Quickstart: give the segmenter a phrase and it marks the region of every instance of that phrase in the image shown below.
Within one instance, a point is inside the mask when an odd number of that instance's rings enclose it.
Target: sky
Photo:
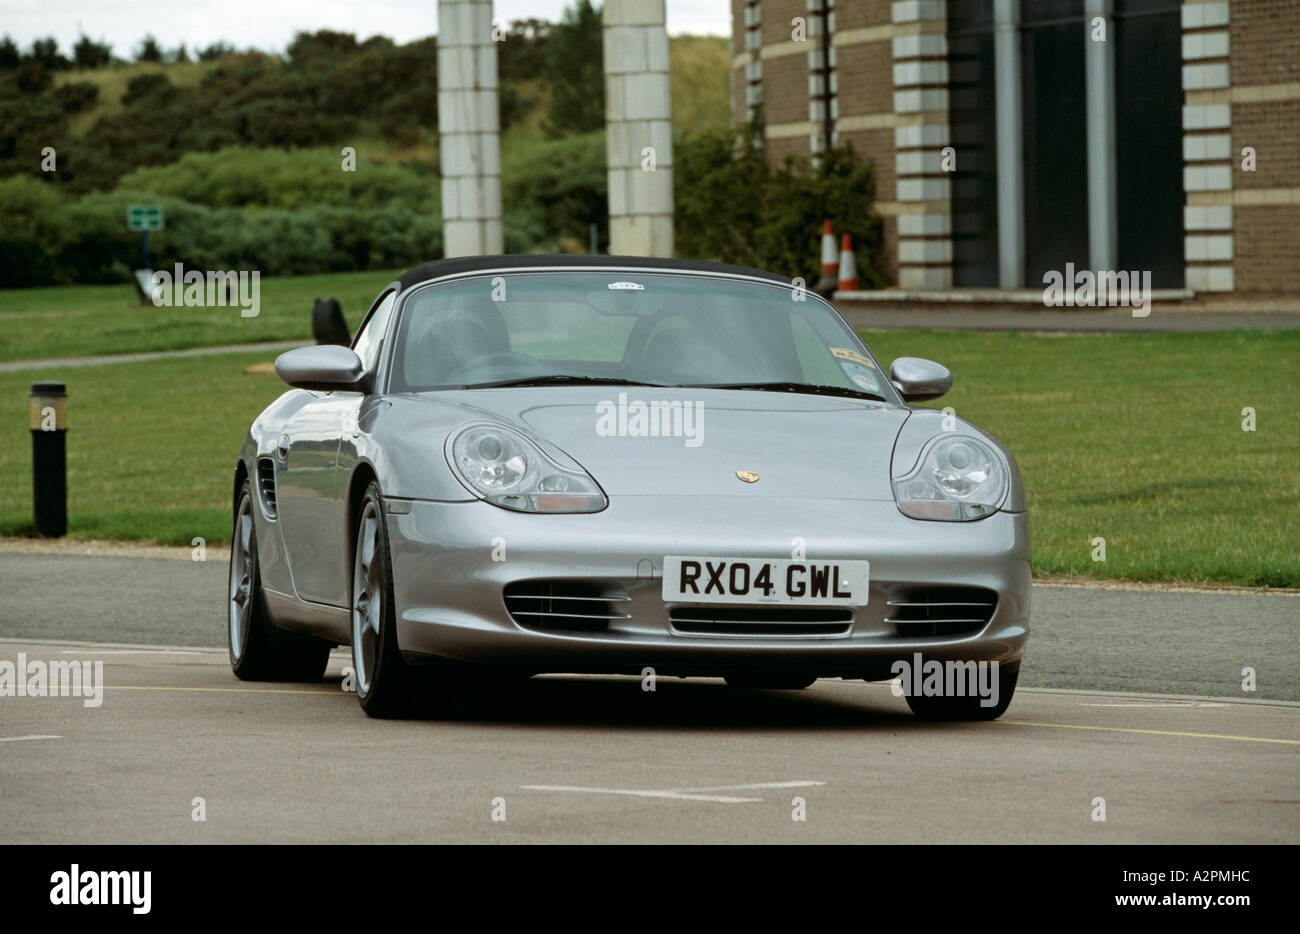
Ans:
[[[402,43],[437,33],[437,0],[0,0],[0,34],[8,33],[25,50],[35,38],[55,35],[65,55],[82,32],[94,39],[109,41],[116,56],[127,58],[145,34],[152,32],[165,50],[185,42],[190,52],[221,40],[240,48],[254,47],[266,51],[282,51],[297,31],[325,29],[354,33],[363,39],[379,33]],[[730,0],[667,0],[668,33],[730,35]],[[494,18],[504,20],[531,18],[558,20],[569,0],[494,0]]]

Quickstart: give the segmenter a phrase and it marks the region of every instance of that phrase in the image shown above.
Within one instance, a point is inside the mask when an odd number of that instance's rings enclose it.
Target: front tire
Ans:
[[[378,483],[371,482],[365,492],[358,516],[354,543],[351,600],[353,669],[355,673],[357,698],[366,714],[378,718],[401,717],[413,707],[417,685],[416,678],[402,657],[397,640],[389,543],[383,516],[382,499]]]
[[[988,707],[983,706],[979,696],[941,696],[907,695],[906,701],[913,713],[921,719],[933,721],[990,721],[999,718],[1008,708],[1014,696],[1021,662],[1015,662],[997,665],[998,690],[998,703]]]
[[[232,537],[228,597],[228,649],[233,673],[243,681],[317,681],[321,679],[328,663],[330,644],[305,634],[290,632],[276,627],[267,609],[261,584],[251,483],[245,480],[235,513]]]

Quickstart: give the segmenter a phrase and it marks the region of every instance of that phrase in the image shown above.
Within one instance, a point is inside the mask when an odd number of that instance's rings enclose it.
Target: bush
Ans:
[[[158,203],[163,207],[166,227],[150,236],[153,267],[163,269],[178,262],[199,269],[256,269],[267,275],[286,275],[411,265],[442,255],[441,219],[437,211],[422,211],[396,202],[372,207],[324,205],[295,209],[259,209],[193,204],[175,197],[125,189],[106,194],[90,194],[76,201],[53,187],[27,177],[0,181],[0,203],[14,222],[0,237],[0,287],[121,281],[139,264],[140,234],[125,230],[126,209],[131,203]]]
[[[364,149],[357,154],[357,171],[342,171],[342,152],[317,149],[284,150],[232,147],[209,153],[190,153],[168,165],[139,169],[123,177],[119,186],[215,207],[253,207],[295,209],[327,204],[376,207],[396,203],[411,209],[440,214],[439,182],[436,176],[419,172],[409,164],[400,165],[369,160]]]
[[[46,184],[59,181],[40,172],[45,147],[54,147],[59,156],[58,167],[61,174],[70,164],[69,156],[76,150],[68,134],[66,113],[52,95],[33,96],[19,93],[12,83],[0,82],[0,177],[19,174],[42,179]]]
[[[54,89],[52,97],[63,112],[69,114],[81,112],[91,107],[97,102],[99,94],[99,86],[88,82],[74,82],[62,85]]]
[[[0,203],[7,221],[0,233],[0,287],[11,288],[55,282],[55,256],[48,247],[61,238],[62,210],[66,198],[55,187],[28,176],[0,181]]]
[[[551,93],[547,112],[546,129],[550,136],[596,131],[605,125],[602,23],[600,11],[592,6],[590,0],[576,0],[573,6],[565,9],[561,22],[550,29],[546,36],[544,55],[544,76]]]
[[[789,156],[780,168],[771,168],[762,152],[754,145],[755,127],[736,133],[712,133],[681,137],[675,143],[675,226],[677,255],[744,264],[803,279],[811,288],[820,276],[820,237],[824,218],[831,218],[837,236],[848,232],[852,239],[860,283],[865,289],[886,285],[881,261],[882,225],[873,208],[874,188],[870,163],[863,163],[849,147],[833,148],[816,166],[807,158]]]
[[[503,200],[506,207],[508,244],[514,226],[517,242],[532,238],[528,248],[553,250],[561,237],[572,237],[584,244],[588,243],[590,223],[598,226],[598,243],[608,243],[608,220],[605,133],[598,131],[556,140],[537,141],[519,144],[503,158]]]

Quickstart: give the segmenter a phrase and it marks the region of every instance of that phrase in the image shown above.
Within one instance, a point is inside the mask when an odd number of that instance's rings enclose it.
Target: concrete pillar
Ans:
[[[1182,44],[1182,84],[1187,101],[1182,108],[1184,162],[1185,287],[1194,291],[1233,291],[1235,287],[1234,254],[1234,177],[1242,144],[1232,146],[1233,107],[1230,89],[1230,3],[1219,0],[1186,3],[1181,6]]]
[[[492,0],[439,0],[438,65],[438,97],[444,249],[445,257],[503,253],[502,206],[500,169],[497,52],[492,37]]]
[[[608,194],[610,221],[610,254],[669,257],[673,255],[673,198],[671,118],[668,40],[666,29],[665,0],[606,0],[603,10],[603,53],[605,80]]]
[[[952,289],[952,177],[943,167],[943,149],[953,144],[949,116],[949,80],[946,3],[940,2],[914,2],[899,0],[891,5],[891,20],[898,33],[891,40],[894,94],[896,195],[899,206],[897,237],[898,286],[907,289]],[[959,153],[957,159],[970,158]]]
[[[1019,0],[994,0],[995,105],[996,109],[998,216],[1000,286],[1005,289],[1024,287],[1025,245],[1023,178],[1023,141],[1020,68]]]
[[[1117,185],[1115,71],[1113,0],[1085,0],[1085,68],[1087,131],[1088,201],[1090,266],[1096,271],[1117,269],[1118,263],[1117,204]],[[1094,39],[1094,20],[1097,16],[1104,20],[1104,41]]]

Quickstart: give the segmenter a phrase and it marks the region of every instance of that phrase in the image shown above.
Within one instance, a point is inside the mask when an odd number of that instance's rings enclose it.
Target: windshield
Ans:
[[[615,382],[663,386],[731,386],[782,391],[817,391],[898,401],[874,359],[836,313],[816,295],[787,286],[694,275],[614,270],[595,272],[529,271],[436,283],[414,291],[403,301],[395,338],[389,388],[393,392],[514,385],[568,385],[584,382]]]

